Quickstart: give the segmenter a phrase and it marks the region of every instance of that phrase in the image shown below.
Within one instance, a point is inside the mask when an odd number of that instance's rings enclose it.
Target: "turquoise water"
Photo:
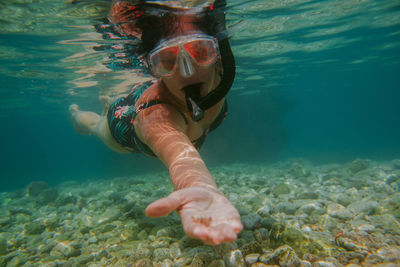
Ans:
[[[400,85],[400,4],[396,1],[245,1],[228,1],[227,17],[232,37],[231,41],[237,63],[237,78],[229,95],[230,111],[228,118],[217,131],[209,135],[201,152],[208,166],[234,162],[259,162],[267,164],[291,158],[302,158],[317,162],[344,162],[359,158],[388,160],[400,157]],[[98,51],[93,48],[108,43],[92,27],[107,15],[108,1],[89,1],[72,5],[64,1],[39,1],[9,0],[0,4],[0,91],[1,191],[21,188],[34,180],[43,180],[53,184],[68,180],[84,180],[123,176],[164,169],[159,161],[139,155],[120,155],[109,150],[95,137],[76,135],[70,122],[68,107],[71,103],[78,103],[83,109],[101,112],[98,94],[123,91],[137,78],[134,72],[126,70],[112,71],[105,66],[110,60],[106,51]]]

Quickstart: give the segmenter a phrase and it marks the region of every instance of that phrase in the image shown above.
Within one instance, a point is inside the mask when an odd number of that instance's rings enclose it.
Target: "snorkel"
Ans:
[[[212,91],[202,97],[200,96],[201,83],[198,83],[186,86],[183,90],[185,93],[186,102],[188,109],[191,113],[192,120],[196,122],[200,121],[204,116],[205,111],[215,105],[223,99],[230,89],[233,83],[236,69],[234,57],[232,53],[228,38],[225,22],[225,10],[226,4],[225,0],[207,1],[185,0],[187,1],[163,1],[145,1],[147,8],[147,12],[156,15],[161,18],[169,16],[170,14],[183,15],[187,14],[202,17],[206,27],[206,33],[217,38],[221,58],[221,62],[223,70],[221,79],[219,85]],[[146,34],[146,38],[155,40],[150,34]],[[168,24],[168,21],[163,22]]]
[[[183,89],[186,95],[186,100],[189,111],[192,113],[191,117],[193,121],[198,122],[204,117],[204,111],[215,105],[223,99],[229,91],[234,81],[236,70],[234,57],[229,42],[225,22],[225,8],[226,4],[225,0],[221,1],[217,0],[215,4],[211,6],[215,13],[213,21],[214,25],[209,25],[212,27],[211,32],[214,32],[218,40],[219,49],[221,56],[221,61],[223,69],[223,72],[221,80],[218,86],[204,97],[200,97],[200,90],[201,84],[195,84],[187,86]]]

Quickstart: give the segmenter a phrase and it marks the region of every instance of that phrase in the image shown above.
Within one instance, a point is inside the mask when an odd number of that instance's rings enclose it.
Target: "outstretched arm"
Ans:
[[[215,183],[203,160],[185,133],[186,125],[180,114],[167,105],[158,105],[141,111],[135,123],[135,128],[141,140],[145,142],[169,169],[171,181],[177,190],[165,198],[155,201],[147,207],[146,214],[151,217],[157,217],[164,216],[175,210],[180,214],[185,233],[190,237],[200,239],[207,244],[215,245],[224,242],[233,242],[236,238],[237,233],[241,231],[242,227],[239,214],[233,205],[219,192]]]

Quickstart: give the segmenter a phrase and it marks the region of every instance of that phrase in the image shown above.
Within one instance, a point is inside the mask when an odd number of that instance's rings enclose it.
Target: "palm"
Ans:
[[[152,217],[164,216],[176,209],[182,220],[183,227],[185,232],[188,236],[202,240],[206,244],[216,245],[225,242],[233,242],[236,238],[237,233],[241,231],[242,227],[239,214],[235,208],[224,196],[213,190],[201,187],[192,187],[173,192],[172,194],[151,204],[146,210],[146,214]]]

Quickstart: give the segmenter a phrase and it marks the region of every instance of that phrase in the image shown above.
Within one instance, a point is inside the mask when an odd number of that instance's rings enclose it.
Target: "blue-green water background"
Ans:
[[[271,1],[229,1],[228,16],[232,34],[232,44],[238,67],[237,78],[229,97],[230,114],[220,128],[209,135],[201,153],[209,166],[239,162],[267,164],[280,160],[303,158],[318,163],[347,162],[357,158],[368,158],[378,160],[389,160],[400,157],[400,4],[396,1],[294,1],[288,4]],[[99,16],[82,16],[82,7],[92,11],[94,5],[80,4],[79,11],[65,3],[54,3],[50,14],[40,9],[45,1],[34,6],[17,4],[11,1],[8,8],[18,10],[1,22],[0,49],[0,120],[1,174],[0,191],[22,188],[34,180],[43,180],[53,184],[68,180],[82,180],[130,176],[138,173],[165,170],[158,160],[135,154],[118,154],[108,149],[93,136],[82,136],[74,132],[68,113],[70,103],[78,103],[82,108],[101,112],[96,86],[81,89],[77,95],[68,93],[73,85],[69,81],[80,76],[62,61],[83,48],[78,45],[64,45],[62,41],[71,39],[83,32],[95,31],[91,27],[77,28],[69,25],[91,25]],[[31,19],[17,22],[13,15],[26,16],[19,11],[29,12]],[[74,66],[96,64],[89,60],[82,63],[75,61]],[[60,11],[71,11],[60,20],[56,15]],[[50,21],[43,20],[40,12],[54,19]]]

